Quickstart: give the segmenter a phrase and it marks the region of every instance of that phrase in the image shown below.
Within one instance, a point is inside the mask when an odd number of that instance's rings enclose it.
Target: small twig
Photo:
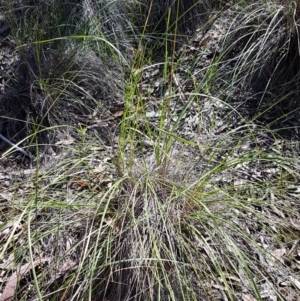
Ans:
[[[23,149],[13,143],[6,138],[1,134],[0,135],[0,139],[7,143],[18,151],[22,153],[24,155],[30,158],[31,159],[34,157],[29,153],[27,152]]]

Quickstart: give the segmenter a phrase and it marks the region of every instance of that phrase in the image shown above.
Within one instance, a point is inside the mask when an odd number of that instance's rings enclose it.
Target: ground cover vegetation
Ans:
[[[179,0],[41,0],[0,0],[0,300],[129,300],[243,300],[298,301],[300,294],[300,264],[299,143],[300,1],[282,0],[255,1]]]

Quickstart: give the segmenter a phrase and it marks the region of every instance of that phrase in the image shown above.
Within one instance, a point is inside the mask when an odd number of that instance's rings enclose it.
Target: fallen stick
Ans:
[[[0,135],[0,139],[7,143],[18,151],[22,153],[24,155],[30,158],[31,159],[34,157],[29,153],[23,149],[16,145],[10,141],[5,137],[1,134]]]

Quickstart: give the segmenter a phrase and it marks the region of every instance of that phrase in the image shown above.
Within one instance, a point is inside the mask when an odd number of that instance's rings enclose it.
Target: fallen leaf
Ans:
[[[120,110],[113,112],[113,116],[116,117],[121,117],[123,115],[124,111],[125,110]]]
[[[2,226],[2,231],[0,233],[0,239],[1,239],[7,236],[13,229],[14,233],[18,232],[16,231],[22,229],[22,224],[20,220],[15,220],[8,222],[6,225]]]
[[[120,231],[122,227],[122,221],[120,220],[118,220],[114,222],[114,221],[111,216],[108,216],[104,218],[104,222],[113,229],[113,234],[115,235],[120,232]]]
[[[105,148],[101,146],[99,146],[95,147],[97,146],[89,148],[93,151],[100,151],[105,150]]]
[[[0,296],[0,301],[12,301],[15,294],[16,288],[18,284],[19,281],[24,278],[24,276],[28,273],[31,268],[33,268],[42,263],[51,261],[50,260],[50,258],[46,258],[42,259],[35,260],[32,264],[31,262],[23,265],[20,269],[19,271],[13,273],[8,279],[2,294],[2,296]]]
[[[285,216],[283,212],[279,210],[276,206],[272,205],[270,205],[270,207],[273,211],[273,212],[282,218],[285,218]]]
[[[278,249],[270,252],[270,254],[274,256],[276,259],[282,263],[284,263],[283,255],[285,254],[287,250],[284,248],[280,249]]]
[[[68,139],[62,140],[56,142],[55,145],[70,145],[74,143],[74,139],[72,138]]]
[[[295,278],[291,276],[289,276],[290,281],[300,290],[300,281]]]
[[[150,111],[148,112],[146,112],[146,117],[149,118],[160,117],[161,115],[161,113],[160,112]]]
[[[257,299],[256,299],[250,295],[248,294],[242,294],[242,300],[245,301],[257,301]]]
[[[299,230],[300,230],[300,224],[295,222],[294,221],[294,220],[290,218],[290,222],[294,229]]]

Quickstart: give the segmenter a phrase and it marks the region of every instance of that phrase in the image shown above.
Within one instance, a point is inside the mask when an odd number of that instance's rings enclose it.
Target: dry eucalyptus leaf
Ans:
[[[55,145],[70,145],[74,143],[74,139],[72,138],[68,139],[62,140],[56,142]]]
[[[32,263],[30,262],[25,264],[21,267],[19,271],[13,273],[9,278],[3,291],[2,296],[0,296],[0,301],[12,301],[14,297],[17,286],[19,281],[24,278],[25,275],[29,272],[31,268],[33,268],[42,263],[51,261],[50,260],[50,258],[46,258],[42,259],[38,259]]]
[[[117,110],[119,111],[115,111],[113,114],[114,117],[121,117],[123,115],[124,111],[125,110]]]
[[[284,263],[284,259],[283,256],[286,252],[287,250],[284,248],[280,249],[278,249],[270,252],[270,254],[274,256],[276,259],[282,263]]]
[[[290,281],[300,290],[300,281],[295,278],[291,276],[289,276]]]
[[[300,223],[296,223],[291,217],[290,219],[291,225],[292,225],[294,229],[299,230],[300,230]]]
[[[245,301],[257,301],[257,299],[256,299],[250,295],[248,294],[242,294],[242,300]]]

